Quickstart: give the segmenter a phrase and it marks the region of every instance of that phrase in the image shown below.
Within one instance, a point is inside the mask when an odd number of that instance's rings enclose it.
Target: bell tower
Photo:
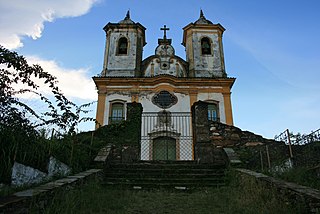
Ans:
[[[109,23],[103,28],[106,33],[106,44],[105,49],[103,70],[100,76],[118,76],[135,77],[139,77],[140,75],[143,47],[146,43],[145,38],[145,32],[146,28],[139,23],[135,23],[135,22],[131,20],[129,10],[124,19],[117,23]]]
[[[218,24],[214,24],[210,21],[206,19],[204,15],[201,9],[199,18],[196,22],[188,24],[187,26],[183,28],[183,40],[182,44],[186,47],[186,58],[189,65],[189,73],[190,77],[203,77],[222,78],[227,76],[225,69],[224,57],[222,41],[222,36],[225,29],[222,25]]]

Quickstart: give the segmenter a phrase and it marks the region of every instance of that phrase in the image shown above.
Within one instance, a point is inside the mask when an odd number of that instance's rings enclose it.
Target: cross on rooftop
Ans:
[[[164,31],[164,37],[163,37],[166,41],[166,31],[171,29],[169,28],[167,28],[165,24],[163,28],[161,28],[159,29]]]

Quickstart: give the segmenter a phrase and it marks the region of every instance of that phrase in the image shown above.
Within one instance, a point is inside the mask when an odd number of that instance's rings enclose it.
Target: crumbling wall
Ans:
[[[216,146],[228,147],[239,146],[254,146],[275,143],[276,141],[269,139],[264,138],[260,135],[258,135],[248,131],[243,131],[239,128],[234,126],[231,126],[218,122],[211,121],[209,124],[210,128],[209,127],[210,133],[210,139],[212,143]]]

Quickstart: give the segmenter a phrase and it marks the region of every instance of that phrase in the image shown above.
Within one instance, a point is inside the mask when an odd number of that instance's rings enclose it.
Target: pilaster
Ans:
[[[226,120],[226,124],[229,125],[233,125],[233,117],[232,113],[231,98],[231,92],[229,92],[225,93],[227,92],[223,93],[224,101],[225,112]]]
[[[98,102],[97,106],[96,121],[97,122],[95,127],[96,129],[99,128],[99,127],[104,125],[105,108],[106,94],[107,93],[104,93],[98,92]]]

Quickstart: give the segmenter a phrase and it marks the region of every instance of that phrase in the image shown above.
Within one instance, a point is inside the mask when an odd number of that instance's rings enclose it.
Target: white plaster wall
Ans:
[[[224,99],[222,94],[220,93],[199,93],[197,96],[197,100],[206,101],[214,100],[219,102],[219,110],[220,122],[225,123],[226,123],[226,119],[224,103]]]
[[[189,95],[178,93],[172,93],[177,97],[178,101],[175,105],[174,105],[167,109],[165,110],[172,112],[190,112],[191,110],[190,103],[190,99]],[[164,109],[160,108],[152,103],[152,97],[157,93],[149,93],[145,94],[141,93],[139,96],[139,102],[142,104],[143,108],[143,112],[157,112],[162,110]]]
[[[105,108],[104,117],[103,125],[108,125],[108,120],[110,113],[110,107],[111,102],[117,100],[126,102],[125,103],[125,111],[124,109],[125,119],[126,117],[126,103],[131,102],[131,96],[130,94],[118,93],[113,93],[115,94],[110,94],[106,96],[105,104]]]
[[[130,32],[125,31],[127,32],[114,32],[110,33],[109,50],[107,59],[108,59],[107,65],[107,69],[108,71],[107,76],[133,76],[135,72],[133,72],[136,68],[136,60],[137,40],[137,36],[135,32]],[[128,51],[128,55],[116,55],[118,41],[120,37],[124,37],[123,36],[127,38],[129,47],[128,45],[129,50]]]
[[[210,32],[210,33],[195,32],[192,36],[193,48],[193,54],[194,58],[193,62],[194,64],[195,76],[198,77],[222,77],[223,75],[223,69],[222,65],[223,65],[221,57],[221,49],[218,38],[218,34]],[[201,55],[201,40],[203,37],[207,37],[211,39],[212,41],[212,54],[210,55]]]

